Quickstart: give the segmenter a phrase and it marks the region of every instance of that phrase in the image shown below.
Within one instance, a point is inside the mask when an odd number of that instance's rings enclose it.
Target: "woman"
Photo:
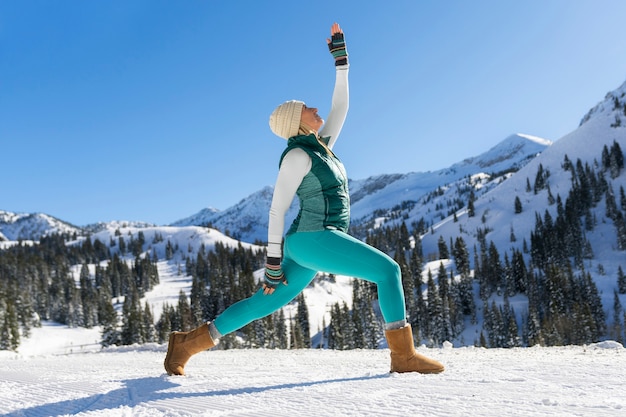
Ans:
[[[286,149],[280,158],[279,169],[269,215],[267,258],[264,281],[261,289],[251,297],[230,306],[213,321],[189,332],[175,332],[171,334],[164,366],[168,374],[184,375],[184,366],[192,355],[215,346],[221,336],[235,331],[253,321],[275,312],[296,297],[312,280],[318,271],[361,278],[377,284],[379,303],[386,326],[385,334],[391,353],[391,372],[440,373],[445,366],[415,352],[411,326],[407,323],[400,269],[397,263],[384,253],[348,235],[350,208],[347,177],[343,166],[332,150],[342,128],[348,109],[348,57],[341,28],[336,23],[331,26],[331,39],[327,39],[329,48],[335,60],[336,74],[331,110],[326,123],[318,114],[317,109],[295,100],[285,102],[276,108],[270,117],[270,128],[278,136],[288,140]],[[300,199],[300,212],[285,235],[284,252],[280,245],[283,238],[285,214],[296,194]]]

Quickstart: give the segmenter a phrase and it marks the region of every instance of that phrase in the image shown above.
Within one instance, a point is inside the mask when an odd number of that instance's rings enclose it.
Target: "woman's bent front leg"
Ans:
[[[214,323],[218,331],[223,335],[233,332],[243,327],[253,321],[269,315],[280,309],[294,299],[312,280],[318,272],[301,266],[286,257],[281,265],[287,281],[287,285],[281,284],[277,286],[275,291],[271,294],[265,295],[262,289],[258,290],[255,294],[230,306],[215,319]]]

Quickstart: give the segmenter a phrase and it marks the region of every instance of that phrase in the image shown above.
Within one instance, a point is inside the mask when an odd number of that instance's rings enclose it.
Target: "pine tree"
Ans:
[[[527,288],[528,271],[527,270],[523,255],[519,250],[514,250],[512,255],[510,277],[510,283],[513,293],[525,293]]]
[[[39,318],[36,314],[33,302],[33,294],[25,287],[16,297],[15,302],[17,309],[18,319],[21,330],[21,340],[30,337],[30,332],[32,327],[39,327],[40,323]]]
[[[505,297],[503,309],[503,314],[505,321],[506,330],[506,334],[507,338],[505,343],[505,347],[517,347],[521,346],[521,339],[519,335],[519,327],[516,320],[516,315],[514,309],[510,305],[508,297]]]
[[[626,294],[626,277],[621,266],[622,265],[618,266],[617,280],[618,290],[619,294]]]
[[[206,287],[200,278],[195,274],[194,274],[192,278],[192,283],[190,297],[190,304],[193,327],[197,327],[202,324],[205,320],[207,316],[205,315],[204,304],[207,297],[207,292]]]
[[[500,256],[495,244],[492,240],[489,245],[487,262],[483,266],[483,272],[485,275],[487,286],[490,293],[494,291],[501,291],[504,287],[504,269],[500,260]]]
[[[611,178],[615,179],[619,176],[620,172],[624,167],[624,156],[622,152],[619,144],[615,141],[614,141],[610,151],[609,158],[609,169]]]
[[[157,339],[159,343],[163,343],[167,341],[172,330],[172,324],[171,326],[173,312],[173,308],[166,302],[162,305],[162,311],[161,315],[159,319],[155,325],[155,329],[157,334]]]
[[[444,265],[441,261],[438,272],[438,283],[439,297],[441,301],[441,319],[442,327],[440,328],[439,339],[441,342],[453,340],[454,336],[453,313],[454,302],[453,302],[446,270]]]
[[[348,307],[347,303],[343,301],[342,305],[341,312],[343,318],[344,328],[344,349],[355,349],[355,336],[354,338],[355,332],[354,322],[352,319],[352,313]]]
[[[353,342],[355,348],[364,348],[366,343],[365,339],[364,320],[362,315],[364,303],[363,296],[363,292],[361,288],[362,281],[357,279],[353,281],[353,306],[351,318],[353,322],[354,331]]]
[[[89,270],[87,264],[83,264],[81,268],[79,280],[80,284],[80,291],[82,311],[82,326],[86,328],[92,328],[97,322],[97,305],[98,303],[96,291],[90,278]]]
[[[122,311],[123,311],[122,319],[121,340],[121,345],[127,345],[140,344],[144,342],[143,337],[143,324],[142,311],[137,290],[133,288],[125,298]]]
[[[514,202],[514,212],[515,214],[519,214],[522,213],[523,209],[522,208],[522,204],[520,199],[519,196],[516,196]]]
[[[340,306],[339,303],[336,303],[331,307],[330,322],[328,329],[328,345],[329,349],[333,349],[340,350],[344,348],[343,333],[343,326]]]
[[[621,212],[617,212],[613,221],[616,229],[617,239],[617,245],[618,249],[622,250],[626,250],[626,220],[624,216]]]
[[[191,331],[194,327],[194,319],[188,299],[184,292],[181,289],[179,293],[178,306],[178,313],[180,320],[180,331]]]
[[[429,270],[427,286],[427,295],[428,317],[427,315],[429,333],[426,335],[430,340],[432,345],[436,346],[443,342],[442,328],[444,330],[443,313],[443,304],[433,277]]]
[[[538,194],[538,192],[544,189],[546,185],[546,172],[545,172],[542,164],[540,163],[536,174],[534,186],[533,190],[535,194]]]
[[[265,323],[265,347],[269,349],[278,349],[278,338],[277,331],[276,320],[278,320],[278,314],[274,312],[274,313],[270,314],[263,319]]]
[[[276,328],[277,347],[280,349],[288,349],[287,330],[285,319],[284,310],[281,308],[278,313],[278,317],[274,320]]]
[[[619,342],[623,344],[624,341],[623,336],[623,332],[622,317],[624,310],[619,298],[618,292],[614,291],[613,316],[613,324],[610,337]]]
[[[449,259],[450,257],[449,250],[446,243],[445,239],[441,235],[438,240],[439,258],[440,259]]]
[[[550,185],[548,183],[547,187],[548,195],[548,205],[552,205],[555,204],[555,199],[551,191]]]
[[[537,312],[534,308],[529,307],[529,311],[528,316],[526,334],[527,340],[526,342],[527,346],[544,345],[544,340],[542,335],[540,319],[539,318]]]
[[[304,294],[300,293],[297,298],[298,308],[297,306],[296,324],[299,328],[302,335],[302,348],[310,348],[311,346],[310,326],[308,309],[305,301]]]
[[[298,324],[298,323],[293,320],[289,320],[290,326],[290,334],[291,336],[290,349],[300,349],[304,348],[304,342],[303,338],[302,329]]]
[[[423,258],[421,243],[419,236],[414,236],[415,241],[415,245],[411,252],[410,263],[410,274],[413,279],[413,287],[417,288],[421,286],[422,280]]]
[[[142,315],[143,321],[143,325],[142,329],[143,333],[142,336],[144,343],[149,343],[157,341],[157,337],[154,322],[154,318],[150,308],[146,301]]]
[[[468,217],[474,217],[475,215],[475,208],[474,203],[476,198],[473,189],[470,193],[468,201],[467,208]]]
[[[594,331],[589,340],[584,341],[584,343],[588,343],[596,341],[606,332],[606,316],[598,289],[589,272],[583,273],[582,274],[579,279],[583,294],[582,299],[587,300],[587,304],[589,309],[589,317],[592,322]]]
[[[455,239],[452,253],[453,255],[457,271],[457,273],[463,277],[468,277],[470,274],[470,268],[469,253],[465,241],[460,236]]]
[[[110,280],[107,278],[103,278],[98,292],[98,322],[102,328],[101,335],[101,346],[106,347],[113,345],[119,345],[121,341],[121,336],[118,329],[118,315],[112,303],[111,288]]]
[[[7,350],[16,351],[20,343],[20,338],[18,318],[14,303],[9,300],[6,304],[6,308],[2,325],[0,329],[0,350]]]

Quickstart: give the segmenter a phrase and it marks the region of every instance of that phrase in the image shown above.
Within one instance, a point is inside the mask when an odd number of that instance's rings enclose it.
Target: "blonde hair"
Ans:
[[[300,135],[306,135],[315,134],[315,136],[319,138],[319,135],[317,131],[312,128],[301,121],[300,122],[298,133]]]
[[[300,135],[309,135],[314,134],[321,146],[325,149],[327,153],[334,156],[334,154],[323,139],[320,136],[318,132],[306,124],[302,122],[300,122],[298,133]]]

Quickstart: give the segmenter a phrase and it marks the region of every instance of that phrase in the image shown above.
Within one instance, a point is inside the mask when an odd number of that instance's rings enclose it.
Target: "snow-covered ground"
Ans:
[[[162,367],[166,346],[156,344],[100,350],[96,343],[98,332],[47,325],[36,331],[20,348],[20,353],[0,352],[0,415],[6,416],[283,416],[626,416],[626,349],[614,342],[603,342],[596,345],[546,348],[485,349],[472,347],[431,349],[420,347],[419,351],[443,362],[448,369],[440,375],[389,374],[389,350],[332,351],[328,350],[216,350],[195,355],[187,366],[187,377],[167,376]]]

